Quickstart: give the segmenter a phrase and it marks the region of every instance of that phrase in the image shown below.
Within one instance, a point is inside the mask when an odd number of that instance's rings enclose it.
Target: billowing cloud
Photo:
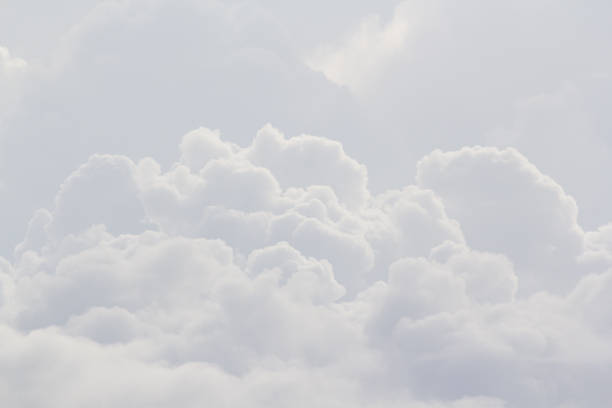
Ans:
[[[522,289],[528,292],[539,289],[553,290],[552,281],[557,290],[568,290],[580,276],[575,266],[568,267],[584,249],[584,234],[577,222],[577,206],[573,198],[569,196],[549,177],[544,175],[522,155],[513,149],[474,147],[452,152],[436,151],[422,159],[419,163],[417,178],[419,184],[434,190],[441,196],[451,216],[459,221],[469,244],[475,248],[507,254],[516,264],[520,272],[526,272],[522,282]],[[554,274],[555,278],[539,277],[544,274]]]
[[[2,197],[4,211],[0,212],[1,223],[13,232],[0,237],[2,254],[11,250],[33,210],[47,204],[57,186],[87,157],[97,153],[127,154],[134,159],[153,155],[163,167],[175,162],[179,135],[202,124],[223,129],[233,143],[248,144],[253,133],[269,120],[289,132],[313,132],[336,123],[351,123],[342,118],[360,117],[349,93],[307,68],[287,46],[287,35],[273,16],[269,16],[261,6],[212,1],[156,1],[122,0],[98,3],[61,36],[46,58],[35,58],[33,84],[18,110],[0,126],[0,177],[8,190]],[[206,143],[195,137],[184,142],[192,149],[195,143]],[[187,155],[181,159],[196,168]],[[73,10],[84,6],[74,4]],[[16,59],[11,55],[11,67]]]
[[[610,35],[610,5],[602,1],[591,5],[522,0],[495,7],[485,0],[471,0],[459,7],[449,2],[397,0],[336,2],[315,0],[299,5],[273,1],[146,0],[94,1],[63,0],[57,7],[12,0],[0,18],[0,35],[13,60],[16,56],[28,62],[28,88],[17,111],[0,126],[0,178],[3,182],[1,222],[7,233],[0,236],[0,251],[8,254],[23,234],[23,226],[36,207],[47,207],[57,185],[88,156],[97,153],[126,154],[135,159],[153,155],[164,168],[176,159],[177,136],[202,125],[223,129],[225,139],[245,146],[263,123],[272,122],[289,135],[312,134],[340,140],[349,154],[368,166],[369,189],[376,193],[405,186],[413,178],[416,161],[436,148],[454,151],[465,145],[515,146],[581,203],[580,223],[591,230],[608,221],[612,198],[605,190],[609,145],[610,75],[612,64],[605,41]],[[337,55],[345,77],[354,75],[368,96],[355,98],[351,89],[337,84],[306,64],[317,49],[332,62]],[[550,145],[554,143],[556,154],[550,154]]]
[[[323,138],[306,135],[286,140],[282,134],[269,125],[259,131],[248,154],[249,159],[254,163],[270,169],[284,186],[305,187],[313,185],[327,185],[333,188],[341,201],[349,207],[361,207],[367,199],[369,194],[367,187],[367,175],[365,167],[346,155],[340,143]]]
[[[47,6],[22,0],[7,3],[0,15],[0,289],[0,401],[11,407],[137,406],[467,408],[558,408],[607,406],[610,400],[611,352],[612,234],[607,176],[610,165],[610,100],[609,5],[523,0],[494,5],[484,0],[455,2],[408,0],[309,2],[186,0],[59,1]]]
[[[612,257],[608,226],[585,234],[576,222],[576,202],[516,150],[474,147],[452,152],[436,151],[419,162],[417,184],[379,194],[368,192],[366,167],[345,154],[340,143],[316,136],[286,137],[267,124],[245,148],[224,140],[220,132],[200,127],[184,136],[175,162],[165,170],[151,157],[136,161],[120,155],[93,155],[61,184],[51,208],[37,211],[12,261],[0,260],[0,313],[4,343],[0,367],[8,371],[2,399],[16,405],[78,406],[93,398],[120,406],[139,404],[196,406],[206,400],[220,406],[406,406],[416,408],[594,406],[611,397],[601,383],[610,370],[608,294]],[[577,369],[582,379],[574,384]]]

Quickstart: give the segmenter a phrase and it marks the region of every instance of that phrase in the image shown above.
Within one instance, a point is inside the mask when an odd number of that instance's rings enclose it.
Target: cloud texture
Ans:
[[[152,157],[135,161],[120,155],[94,155],[63,182],[50,209],[40,209],[31,220],[25,239],[16,249],[14,261],[1,260],[2,400],[13,406],[77,407],[90,404],[122,406],[256,406],[419,407],[548,407],[599,406],[611,397],[604,381],[611,372],[609,297],[612,251],[608,226],[585,234],[576,222],[576,202],[516,150],[474,147],[452,152],[436,151],[419,161],[416,184],[374,195],[367,190],[367,169],[345,153],[339,142],[309,135],[288,138],[267,124],[246,148],[223,140],[219,132],[201,127],[183,136],[176,162],[164,170]]]
[[[579,408],[609,406],[612,371],[612,195],[609,190],[611,135],[610,4],[521,0],[494,4],[487,0],[410,0],[293,2],[270,0],[63,0],[59,1],[5,0],[0,7],[0,401],[7,407],[136,407]]]

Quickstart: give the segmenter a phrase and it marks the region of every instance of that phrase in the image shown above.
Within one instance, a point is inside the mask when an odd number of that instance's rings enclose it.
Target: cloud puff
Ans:
[[[511,148],[505,149],[474,147],[452,152],[436,151],[419,161],[417,178],[419,185],[433,189],[441,196],[450,215],[460,223],[468,244],[478,249],[507,254],[515,263],[519,272],[525,271],[520,288],[528,293],[537,289],[558,290],[569,290],[580,276],[572,263],[584,250],[584,234],[577,222],[578,208],[573,198],[569,196],[549,177],[544,175],[520,153]]]
[[[367,174],[365,166],[346,155],[340,143],[328,139],[306,135],[292,138],[288,140],[277,130],[268,125],[258,132],[248,153],[249,159],[254,163],[268,168],[274,173],[281,184],[286,187],[306,187],[316,185],[326,185],[332,187],[340,200],[350,207],[362,207],[369,195],[367,188]]]
[[[0,177],[7,188],[2,197],[4,211],[0,212],[6,233],[0,236],[0,252],[7,253],[16,243],[29,216],[38,207],[47,206],[57,186],[87,157],[97,153],[127,154],[133,159],[154,156],[164,168],[176,160],[177,135],[204,123],[221,128],[234,143],[248,143],[253,133],[268,120],[280,124],[288,131],[298,133],[332,127],[339,123],[351,123],[357,128],[362,120],[344,121],[347,117],[357,118],[357,107],[347,91],[339,88],[305,66],[289,46],[289,36],[262,4],[208,1],[152,1],[126,0],[106,2],[76,2],[65,0],[65,13],[85,14],[56,39],[57,45],[32,59],[32,83],[18,108],[0,127]],[[195,135],[181,147],[193,152],[214,139]],[[2,51],[0,69],[6,65],[14,67],[19,60]],[[198,165],[187,153],[180,160],[196,169]],[[0,72],[0,100],[4,81]],[[211,155],[223,154],[209,146]],[[55,25],[45,20],[40,28]],[[17,20],[31,20],[26,14]]]
[[[360,95],[366,94],[381,77],[389,64],[401,54],[406,52],[406,46],[409,41],[414,39],[426,21],[431,4],[414,1],[403,1],[396,6],[390,21],[385,24],[379,14],[372,14],[364,18],[356,29],[350,33],[338,44],[328,44],[319,46],[305,58],[306,62],[312,69],[320,71],[330,80],[341,85],[347,86],[354,92]]]

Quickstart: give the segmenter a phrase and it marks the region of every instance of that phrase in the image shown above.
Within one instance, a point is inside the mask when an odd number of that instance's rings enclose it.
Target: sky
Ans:
[[[0,399],[10,407],[156,406],[394,408],[576,408],[606,406],[612,397],[608,379],[612,374],[612,159],[612,53],[612,4],[602,1],[517,0],[512,2],[429,0],[336,1],[220,0],[0,0],[0,341]]]

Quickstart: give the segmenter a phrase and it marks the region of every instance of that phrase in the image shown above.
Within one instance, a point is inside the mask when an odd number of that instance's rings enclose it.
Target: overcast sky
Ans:
[[[0,343],[0,399],[12,407],[155,406],[282,407],[541,408],[600,407],[612,399],[608,379],[612,374],[612,122],[612,4],[604,1],[517,0],[513,2],[429,0],[334,1],[226,0],[0,0]]]

